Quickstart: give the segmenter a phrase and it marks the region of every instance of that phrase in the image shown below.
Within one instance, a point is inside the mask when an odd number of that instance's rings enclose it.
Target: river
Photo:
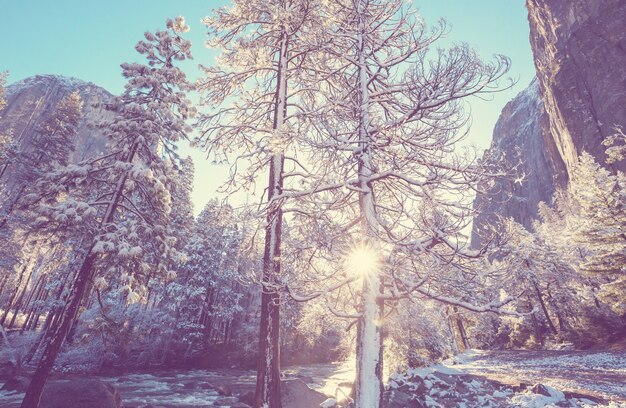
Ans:
[[[132,373],[119,376],[89,376],[112,384],[121,394],[125,408],[139,408],[149,405],[155,405],[166,408],[186,408],[211,406],[219,397],[218,389],[228,387],[233,395],[240,395],[248,391],[253,391],[255,383],[255,372],[251,370],[231,369],[220,369],[218,370],[164,370],[140,373]],[[354,380],[354,362],[332,363],[285,367],[282,372],[285,379],[301,379],[312,388],[330,396],[349,391],[347,385]],[[19,393],[0,391],[0,408],[18,408],[24,394]]]

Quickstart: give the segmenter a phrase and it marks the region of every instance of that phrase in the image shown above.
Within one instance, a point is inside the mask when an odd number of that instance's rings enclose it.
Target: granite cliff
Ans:
[[[109,92],[91,83],[72,78],[52,75],[39,75],[21,80],[6,87],[7,106],[0,113],[0,131],[11,134],[14,140],[19,141],[20,149],[27,149],[33,135],[38,124],[43,122],[51,113],[60,100],[72,92],[78,91],[83,101],[82,117],[75,140],[75,146],[70,160],[76,162],[101,152],[105,149],[106,140],[101,131],[92,126],[111,114],[104,109],[104,104],[111,101],[113,97]]]
[[[495,126],[489,156],[496,158],[502,158],[512,163],[521,160],[522,164],[517,170],[520,176],[524,175],[523,180],[515,181],[515,177],[499,179],[487,193],[478,195],[474,204],[480,212],[474,223],[475,227],[472,236],[472,243],[477,246],[480,242],[479,235],[483,227],[493,221],[497,216],[512,217],[529,229],[537,215],[537,206],[540,201],[549,202],[563,171],[562,163],[554,160],[554,156],[559,157],[553,142],[543,130],[542,123],[547,120],[543,104],[540,98],[537,80],[535,80],[504,107]]]
[[[555,189],[567,186],[568,174],[576,163],[579,154],[583,151],[590,152],[602,164],[605,160],[605,148],[600,142],[613,132],[616,126],[626,128],[626,23],[626,2],[619,0],[526,0],[530,28],[530,41],[538,77],[529,87],[505,106],[495,127],[490,152],[492,156],[512,156],[518,152],[523,163],[522,168],[527,177],[520,184],[509,180],[499,180],[489,192],[477,196],[475,204],[483,212],[475,221],[472,236],[473,246],[480,243],[479,232],[498,215],[513,218],[529,229],[537,213],[537,204],[541,201],[550,202]],[[612,166],[613,170],[626,170],[625,162]]]
[[[547,113],[546,130],[554,139],[558,152],[569,172],[576,162],[578,156],[583,150],[589,152],[601,162],[605,160],[604,147],[600,142],[614,131],[615,126],[626,127],[626,1],[620,0],[527,0],[530,29],[530,40],[539,82],[540,93]],[[626,170],[626,162],[613,168]]]

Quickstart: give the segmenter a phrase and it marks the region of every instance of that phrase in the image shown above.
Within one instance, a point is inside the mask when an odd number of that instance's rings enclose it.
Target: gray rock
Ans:
[[[542,384],[538,383],[533,385],[529,390],[535,394],[538,394],[550,397],[551,395],[550,391]]]
[[[546,120],[546,114],[539,93],[538,83],[536,78],[531,84],[504,107],[495,126],[491,145],[485,156],[496,160],[506,159],[512,168],[521,160],[521,167],[516,171],[525,178],[520,182],[515,182],[515,175],[498,179],[494,185],[485,192],[477,195],[473,205],[481,213],[476,217],[472,233],[472,246],[477,247],[488,238],[487,226],[494,223],[498,216],[511,217],[527,228],[531,228],[533,220],[537,218],[539,202],[550,202],[558,184],[565,185],[565,169],[553,141],[545,133],[542,123]]]
[[[221,385],[217,387],[216,390],[220,396],[230,396],[232,395],[232,391],[229,385]]]
[[[626,55],[624,48],[626,33],[624,26],[626,19],[626,3],[622,0],[527,0],[530,29],[530,40],[542,97],[547,114],[546,134],[550,135],[556,144],[558,152],[570,173],[577,160],[577,156],[583,151],[589,152],[600,162],[604,162],[605,154],[601,141],[613,132],[613,127],[626,125],[626,66]],[[613,168],[626,170],[625,161]]]
[[[219,398],[212,404],[215,406],[222,406],[231,407],[239,402],[238,398],[230,396],[224,396]]]
[[[285,380],[281,382],[281,399],[283,408],[318,408],[321,403],[329,398],[325,395],[312,389],[304,382],[298,379],[293,380]]]
[[[512,179],[501,179],[485,194],[477,195],[474,206],[483,213],[475,219],[471,243],[475,247],[484,242],[487,226],[499,216],[511,217],[528,229],[537,215],[537,204],[541,201],[550,203],[556,188],[564,188],[580,153],[587,150],[600,164],[605,162],[605,148],[600,142],[613,133],[615,125],[626,129],[626,110],[620,107],[626,106],[626,54],[624,48],[626,32],[623,28],[626,20],[626,3],[622,0],[526,0],[530,30],[530,41],[537,72],[537,80],[504,107],[494,130],[492,144],[488,152],[491,156],[512,158],[519,151],[526,180],[518,184]],[[626,170],[626,161],[608,166],[614,170]]]
[[[122,408],[122,401],[119,392],[111,385],[95,379],[81,379],[77,380],[54,381],[47,384],[44,390],[39,408]]]
[[[386,408],[422,408],[426,406],[416,398],[415,394],[411,394],[407,393],[397,390],[390,390],[384,392],[383,397],[383,406]]]

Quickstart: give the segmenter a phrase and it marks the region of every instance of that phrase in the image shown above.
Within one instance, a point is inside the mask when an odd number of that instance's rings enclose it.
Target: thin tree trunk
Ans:
[[[271,200],[282,193],[283,183],[284,162],[285,158],[283,153],[277,153],[270,159],[268,191],[268,199],[269,205],[264,249],[262,283],[260,327],[256,390],[255,391],[255,408],[281,408],[280,375],[280,296],[276,288],[276,284],[281,274],[281,240],[283,216],[281,203]],[[273,129],[279,133],[284,125],[287,112],[287,76],[289,44],[287,33],[283,31],[280,46],[275,102],[273,116]]]
[[[9,276],[10,275],[6,274],[2,277],[2,280],[0,284],[0,296],[1,298],[2,294],[4,291],[5,286],[9,278]]]
[[[44,286],[45,276],[40,276],[36,283],[34,288],[31,291],[25,303],[24,310],[28,310],[28,315],[22,327],[22,332],[26,330],[30,323],[34,315],[34,307],[30,304],[37,301],[41,298],[44,291]]]
[[[467,350],[471,348],[471,346],[467,335],[464,326],[462,319],[461,320],[458,316],[455,318],[457,325],[458,329],[461,337],[464,349]]]
[[[25,284],[13,306],[14,306],[14,312],[10,322],[8,326],[9,329],[12,329],[15,323],[16,319],[21,307],[23,306],[23,302],[24,296],[28,289],[29,284],[33,275],[35,268],[33,268],[28,275]]]
[[[4,311],[2,318],[0,318],[0,325],[4,325],[10,309],[12,308],[15,297],[16,297],[20,287],[26,270],[28,265],[28,263],[26,263],[23,267],[20,273],[17,284],[13,291]]]
[[[455,355],[459,353],[459,349],[452,319],[452,316],[450,312],[450,308],[448,305],[445,310],[446,319],[448,324],[448,328],[450,335],[450,343],[452,350]]]
[[[554,335],[558,335],[558,331],[555,326],[550,316],[549,315],[546,305],[543,299],[543,295],[539,287],[537,282],[533,279],[532,278],[532,283],[534,287],[536,292],[537,298],[539,300],[542,310],[547,321],[549,327],[551,331]]]

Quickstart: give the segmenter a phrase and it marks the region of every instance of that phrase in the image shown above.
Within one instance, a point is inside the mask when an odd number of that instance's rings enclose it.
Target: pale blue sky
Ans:
[[[205,30],[199,20],[229,0],[55,0],[0,0],[0,8],[3,19],[0,29],[0,71],[10,70],[9,83],[37,74],[57,74],[76,77],[99,85],[114,93],[119,93],[125,84],[118,64],[138,58],[133,45],[142,38],[143,31],[161,28],[167,17],[185,16],[191,28],[188,38],[193,42],[194,61],[183,66],[192,79],[198,76],[197,64],[211,64],[215,55],[204,46]],[[489,145],[493,128],[503,106],[529,84],[535,72],[528,37],[529,31],[524,0],[412,0],[428,24],[442,17],[447,19],[452,28],[448,41],[466,41],[486,58],[496,53],[507,55],[512,61],[511,77],[520,81],[513,89],[496,95],[490,102],[472,101],[473,123],[470,140],[483,149]],[[218,169],[203,161],[203,153],[184,148],[184,152],[192,154],[196,165],[196,179],[193,197],[197,213],[207,200],[215,194],[215,190],[224,176],[224,169]]]

